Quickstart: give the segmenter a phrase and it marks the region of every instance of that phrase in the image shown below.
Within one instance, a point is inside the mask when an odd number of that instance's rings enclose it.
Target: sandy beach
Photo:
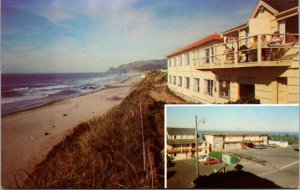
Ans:
[[[136,85],[141,80],[141,76],[136,76],[125,81],[111,85],[105,89],[94,93],[69,99],[64,100],[37,108],[2,117],[1,129],[2,131],[2,188],[10,188],[17,187],[14,177],[15,176],[20,186],[25,176],[27,175],[25,171],[30,172],[36,164],[43,160],[51,148],[56,144],[63,140],[65,136],[71,133],[73,128],[79,123],[103,114],[112,107],[120,103]]]

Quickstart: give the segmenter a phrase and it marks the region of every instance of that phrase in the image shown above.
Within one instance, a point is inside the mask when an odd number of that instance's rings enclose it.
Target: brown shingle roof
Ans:
[[[222,132],[206,132],[208,133],[204,133],[204,135],[222,136],[244,136],[242,135],[249,136],[258,136],[256,135],[262,136],[266,136],[270,135],[266,133],[262,133],[248,132],[224,132],[226,133]]]
[[[193,128],[177,128],[167,127],[167,131],[169,135],[195,135],[195,129]]]
[[[261,0],[266,3],[276,10],[280,12],[285,11],[298,6],[298,0]]]

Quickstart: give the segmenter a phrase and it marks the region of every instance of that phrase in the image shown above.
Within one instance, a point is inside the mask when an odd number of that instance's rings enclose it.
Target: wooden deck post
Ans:
[[[261,36],[263,35],[259,34],[257,36],[257,61],[260,66],[262,63],[262,58],[261,60],[262,56],[262,45]]]
[[[234,42],[234,65],[237,66],[238,62],[238,42],[236,39]]]

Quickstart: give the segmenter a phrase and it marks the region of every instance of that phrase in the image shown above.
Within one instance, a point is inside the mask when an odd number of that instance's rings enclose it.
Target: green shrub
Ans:
[[[268,137],[269,140],[282,141],[288,141],[288,144],[291,145],[295,145],[299,144],[299,137],[295,135],[291,135],[285,134],[287,135],[272,135]]]
[[[226,103],[228,104],[260,104],[260,100],[258,99],[253,98],[255,97],[246,97],[248,98],[244,98],[234,101],[230,101]]]
[[[235,156],[232,156],[231,160],[232,164],[239,163],[240,159]]]
[[[223,152],[213,151],[209,153],[209,157],[213,157],[218,159],[221,160],[222,160],[222,153]]]
[[[167,165],[168,167],[172,165],[174,158],[168,155],[167,156]]]
[[[221,160],[222,160],[222,154],[224,153],[216,151],[213,151],[209,153],[209,157],[213,157],[218,159]],[[239,163],[240,159],[237,157],[233,155],[230,156],[232,157],[231,160],[232,164]]]

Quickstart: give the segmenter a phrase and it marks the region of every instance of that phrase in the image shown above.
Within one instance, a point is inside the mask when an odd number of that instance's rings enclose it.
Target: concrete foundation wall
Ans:
[[[225,150],[226,150],[241,149],[242,147],[240,143],[231,143],[229,144],[225,144],[224,146]]]

